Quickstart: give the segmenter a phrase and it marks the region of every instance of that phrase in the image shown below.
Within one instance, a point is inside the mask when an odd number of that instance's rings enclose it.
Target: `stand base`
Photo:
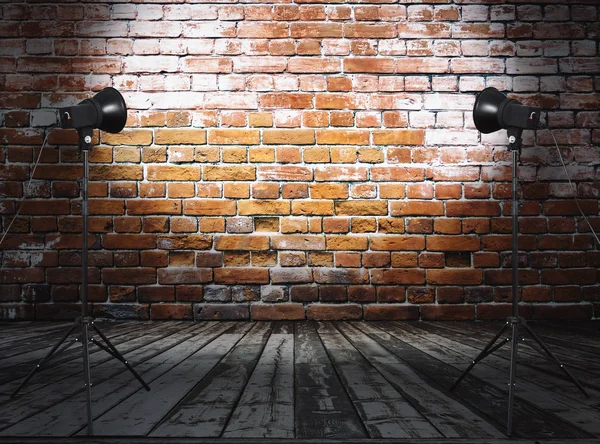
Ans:
[[[514,393],[518,346],[520,344],[526,344],[543,355],[547,355],[577,387],[587,398],[589,395],[583,387],[568,370],[548,348],[527,324],[526,320],[520,317],[508,317],[506,322],[495,336],[472,362],[456,381],[450,389],[452,392],[468,374],[476,364],[509,342],[511,343],[511,357],[509,383],[508,384],[509,389],[508,408],[507,431],[508,436],[512,436]],[[534,342],[541,347],[542,351],[534,347],[526,341],[526,334],[529,335]],[[497,343],[498,340],[510,326],[511,333],[501,342]]]
[[[85,386],[88,393],[87,405],[88,409],[88,434],[93,434],[91,407],[91,383],[89,359],[88,354],[88,346],[90,343],[94,344],[117,360],[121,361],[137,380],[142,384],[145,389],[149,391],[150,387],[146,383],[125,358],[121,354],[95,324],[92,318],[86,316],[82,316],[75,319],[74,323],[64,335],[42,359],[38,363],[29,373],[26,377],[10,396],[10,398],[15,398],[18,393],[37,372],[53,357],[65,351],[73,345],[77,343],[81,343],[83,347],[84,372],[85,374]],[[76,330],[80,330],[79,335],[61,348],[61,346]],[[90,327],[97,333],[102,342],[96,339],[89,334]]]

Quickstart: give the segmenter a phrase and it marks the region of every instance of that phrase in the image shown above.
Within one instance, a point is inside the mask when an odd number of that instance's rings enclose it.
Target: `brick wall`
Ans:
[[[128,126],[119,134],[100,134],[91,153],[90,298],[94,315],[119,318],[274,319],[501,319],[510,312],[510,165],[504,131],[482,136],[475,129],[470,115],[476,92],[492,85],[525,103],[544,107],[576,186],[582,207],[598,229],[600,84],[598,4],[593,0],[562,2],[471,0],[398,3],[392,0],[263,2],[156,0],[142,2],[2,1],[0,5],[0,113],[0,197],[3,231],[13,217],[23,194],[27,196],[23,209],[1,249],[0,319],[52,319],[73,317],[79,312],[81,223],[78,177],[83,173],[74,132],[51,127],[56,107],[74,104],[106,86],[114,86],[124,94],[129,108]],[[520,251],[523,314],[536,318],[587,318],[600,317],[598,267],[600,252],[571,198],[549,131],[527,132],[519,172],[523,200]],[[45,135],[49,138],[30,190],[25,187]]]

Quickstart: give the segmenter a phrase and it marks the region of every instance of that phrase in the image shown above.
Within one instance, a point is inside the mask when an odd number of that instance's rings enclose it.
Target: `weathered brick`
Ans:
[[[203,179],[211,181],[222,181],[226,180],[231,181],[235,180],[240,181],[256,180],[256,168],[253,166],[211,166],[203,166]]]
[[[215,236],[215,244],[214,248],[217,250],[235,250],[256,251],[269,249],[269,236],[256,236],[234,235],[227,235],[225,236]]]
[[[290,215],[290,201],[282,200],[253,200],[251,201],[240,201],[238,204],[238,210],[240,215],[245,215],[249,216],[258,215]]]
[[[217,144],[234,145],[238,144],[247,145],[254,145],[259,144],[260,138],[260,132],[257,130],[235,129],[210,129],[208,132],[208,142],[211,144]]]
[[[210,216],[219,216],[236,215],[236,205],[235,201],[231,200],[203,199],[188,199],[184,201],[183,213],[187,215]]]
[[[214,268],[214,281],[218,283],[227,284],[243,283],[252,284],[264,284],[269,282],[269,273],[268,269],[260,268],[232,268]]]
[[[362,318],[362,309],[360,305],[356,304],[345,304],[341,305],[337,304],[311,304],[307,306],[306,315],[309,320],[327,321],[336,320],[357,320]]]
[[[305,319],[305,313],[304,306],[299,303],[287,303],[283,304],[252,304],[250,308],[251,312],[250,318],[255,321],[276,320],[301,320]]]

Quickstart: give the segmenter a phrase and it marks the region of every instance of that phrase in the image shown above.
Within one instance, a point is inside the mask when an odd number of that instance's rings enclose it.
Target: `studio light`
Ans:
[[[538,129],[541,109],[530,107],[521,104],[517,101],[509,98],[495,88],[489,87],[480,92],[477,97],[473,110],[473,117],[476,128],[482,133],[486,134],[495,132],[501,129]]]
[[[491,133],[506,128],[509,142],[508,148],[512,151],[512,262],[512,314],[496,335],[470,364],[450,389],[454,390],[469,373],[476,364],[506,344],[511,343],[511,357],[509,377],[507,432],[508,437],[512,435],[514,394],[517,361],[518,345],[523,344],[530,345],[535,351],[541,351],[532,345],[526,338],[534,341],[548,358],[554,362],[585,396],[590,397],[584,388],[533,331],[519,313],[518,258],[518,211],[519,207],[518,196],[518,158],[521,147],[521,137],[523,130],[530,129],[534,130],[540,128],[540,109],[523,105],[517,101],[509,98],[493,87],[488,87],[478,94],[473,109],[473,119],[477,129],[482,133]],[[500,337],[508,331],[507,337],[499,342]]]
[[[83,100],[75,106],[60,108],[59,113],[60,124],[63,129],[77,129],[80,137],[79,146],[81,150],[90,149],[91,147],[92,133],[95,128],[111,133],[118,133],[124,128],[127,118],[127,109],[125,101],[121,94],[115,89],[111,87],[106,87],[98,93],[92,98]]]
[[[118,133],[124,128],[127,118],[127,109],[125,101],[120,93],[115,88],[107,87],[90,99],[85,99],[75,106],[60,108],[59,113],[60,126],[65,129],[77,129],[79,136],[79,147],[83,155],[83,177],[81,181],[82,199],[81,205],[82,211],[82,241],[81,314],[60,340],[38,363],[14,391],[11,395],[13,399],[33,376],[54,356],[63,352],[73,345],[79,342],[82,346],[87,408],[87,433],[93,435],[92,399],[91,390],[92,385],[89,355],[89,345],[93,344],[114,358],[122,362],[129,371],[143,386],[147,390],[151,390],[148,385],[95,324],[92,317],[88,315],[88,218],[89,214],[88,201],[88,189],[89,167],[88,153],[91,148],[92,134],[95,128],[112,133]],[[66,345],[62,345],[74,332],[78,336]],[[99,340],[91,336],[91,331],[97,333]]]

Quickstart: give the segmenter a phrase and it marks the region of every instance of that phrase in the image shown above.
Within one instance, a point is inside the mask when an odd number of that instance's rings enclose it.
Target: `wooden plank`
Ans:
[[[0,350],[4,350],[6,348],[33,338],[38,338],[41,336],[57,334],[69,328],[73,323],[60,323],[43,323],[39,325],[32,323],[27,323],[28,325],[18,329],[10,329],[3,326],[0,327],[1,334],[0,337]]]
[[[544,325],[550,328],[557,328],[562,332],[567,331],[586,337],[590,337],[598,339],[600,332],[600,323],[596,320],[553,320],[546,320],[544,321],[536,321],[536,325]]]
[[[225,333],[226,329],[219,331],[218,335],[197,338],[196,351],[184,360],[168,370],[152,381],[152,391],[139,390],[95,421],[95,433],[102,435],[137,436],[145,436],[178,402],[185,395],[201,380],[246,333],[247,329],[234,333]]]
[[[57,343],[60,337],[55,342],[48,346],[41,349],[34,350],[28,353],[10,357],[2,360],[0,363],[0,371],[13,375],[21,372],[27,374],[32,366],[36,365],[53,347]],[[122,332],[118,330],[108,332],[104,334],[116,345],[128,340],[129,336],[136,333],[128,331]],[[79,354],[75,348],[71,348],[58,355],[55,355],[48,363],[52,365],[70,360]],[[63,344],[66,344],[78,337],[74,332]],[[143,335],[147,333],[148,329],[141,328],[137,328],[139,335]],[[93,344],[90,348],[90,353],[95,353],[100,350]],[[160,326],[155,326],[150,329],[158,329]],[[62,332],[63,336],[69,330]]]
[[[318,333],[337,371],[361,417],[370,436],[381,438],[438,438],[442,436],[439,431],[420,414],[374,367],[329,323],[319,323]]]
[[[262,322],[256,324],[235,346],[178,404],[154,427],[149,436],[171,437],[219,437],[225,428],[228,420],[262,352],[271,332],[272,327],[271,323]]]
[[[44,350],[41,354],[40,358],[52,348],[64,335],[70,327],[70,326],[58,331],[35,336],[29,339],[21,340],[17,344],[13,343],[10,347],[0,349],[0,367],[5,358],[13,357],[13,356],[31,353],[35,351]],[[102,327],[102,331],[107,335],[114,337],[131,333],[135,331],[143,330],[143,326],[137,326],[134,324],[112,324],[107,328]],[[23,362],[30,357],[23,357]],[[75,332],[72,337],[76,337]]]
[[[595,348],[587,345],[558,338],[541,334],[534,326],[530,325],[533,332],[558,356],[563,360],[569,360],[575,366],[581,369],[593,372],[600,375],[600,362],[597,357],[600,352],[600,348]],[[441,327],[450,328],[462,334],[467,334],[471,332],[481,335],[487,335],[490,339],[500,329],[501,325],[500,323],[496,329],[494,324],[484,323],[476,325],[467,325],[463,327],[457,326],[446,325],[442,323]],[[538,349],[543,352],[533,340],[527,334],[527,341]],[[526,353],[532,356],[539,356],[538,352],[530,349],[526,349]]]
[[[549,360],[545,353],[536,349],[540,348],[528,337],[527,344],[535,346],[536,350],[532,349],[528,346],[523,347],[519,347],[519,362],[535,370],[557,378],[567,380],[565,375],[555,363]],[[589,365],[574,357],[566,358],[561,353],[554,350],[563,364],[570,370],[577,379],[580,379],[582,384],[591,389],[600,389],[600,378],[597,371],[588,369]],[[461,336],[465,342],[473,345],[482,349],[485,344],[494,337],[496,332],[492,333],[485,330],[468,331],[469,327],[464,326],[467,331],[455,331],[455,333]],[[443,328],[443,326],[435,326],[431,324],[430,328]]]
[[[488,383],[470,375],[452,392],[448,391],[458,377],[462,373],[452,366],[435,358],[431,353],[438,352],[439,347],[431,346],[429,342],[423,340],[400,329],[392,324],[386,322],[376,324],[367,323],[358,327],[413,368],[426,376],[449,396],[469,405],[502,431],[506,426],[506,408],[507,390],[500,390]],[[529,438],[560,437],[583,438],[592,438],[588,434],[555,416],[538,409],[526,402],[517,398],[514,403],[514,421],[513,432],[516,437]]]
[[[85,396],[83,378],[83,368],[80,361],[75,372],[64,378],[52,383],[47,380],[40,384],[41,388],[34,386],[28,388],[33,389],[13,400],[9,401],[3,404],[0,410],[0,429],[5,429],[19,422],[43,412],[62,402],[66,402],[76,396]],[[92,381],[94,388],[98,385],[121,374],[137,390],[140,386],[130,373],[121,362],[109,356],[103,363],[92,368]],[[137,369],[136,363],[140,363],[160,353],[162,349],[153,342],[139,343],[138,349],[126,356],[131,360],[132,366]],[[176,333],[175,329],[165,335]],[[199,326],[204,329],[204,324]]]
[[[412,369],[376,342],[357,329],[354,324],[346,323],[335,323],[336,326],[346,337],[393,386],[425,417],[447,438],[499,438],[505,435],[460,403],[448,396],[442,391],[432,386]]]
[[[600,444],[600,439],[539,439],[534,441],[530,440],[516,439],[448,439],[434,440],[428,439],[424,440],[406,439],[358,439],[317,441],[308,439],[278,439],[275,444],[420,444],[541,444]],[[84,441],[80,440],[72,442],[91,444],[157,444],[157,441],[161,444],[264,444],[269,441],[262,439],[234,439],[216,438],[211,439],[201,438],[196,439],[192,438],[183,439],[173,438],[165,438],[158,441],[154,438],[138,437],[134,438],[102,437],[86,437]],[[40,444],[40,438],[3,438],[3,444]],[[66,444],[65,438],[54,438],[48,437],[43,439],[43,444]]]
[[[83,372],[82,362],[82,353],[80,345],[74,345],[70,354],[72,358],[68,360],[66,358],[53,360],[39,371],[38,375],[34,376],[22,390],[17,399],[21,399],[26,393],[37,392],[50,384],[55,384],[65,378]],[[172,324],[157,325],[144,331],[136,331],[127,336],[118,338],[114,340],[108,338],[124,357],[133,361],[129,353],[177,331],[185,324],[175,323]],[[0,377],[0,381],[4,382],[3,393],[9,394],[20,384],[23,377],[34,367],[30,365],[17,373]],[[98,365],[114,359],[113,357],[93,344],[90,348],[90,365],[92,369]],[[1,402],[9,399],[0,397]]]
[[[577,407],[583,405],[593,408],[597,408],[597,400],[600,396],[600,391],[590,387],[586,388],[591,397],[586,398],[577,390],[572,382],[561,374],[538,370],[544,366],[554,365],[539,357],[535,356],[541,363],[539,368],[530,364],[531,360],[526,357],[521,351],[527,347],[519,347],[517,374],[517,378],[523,378],[561,397],[561,402]],[[452,330],[439,332],[439,336],[459,336],[453,340],[460,343],[463,350],[463,362],[456,362],[455,367],[464,369],[480,352],[488,341],[476,339],[476,335],[462,335]],[[488,365],[495,369],[502,369],[508,376],[510,359],[510,350],[500,350],[485,358],[479,365]],[[436,323],[430,326],[425,323],[411,327],[417,335],[421,329],[430,330],[443,327]],[[397,326],[404,329],[410,328],[405,324]],[[436,344],[440,342],[439,339],[435,339]]]
[[[544,337],[552,338],[563,341],[567,341],[583,347],[598,351],[600,350],[600,325],[598,325],[596,331],[588,329],[585,334],[578,331],[574,331],[551,324],[536,322],[529,322],[529,326],[541,337],[546,338]]]
[[[316,331],[314,322],[303,323],[296,323],[295,344],[295,425],[297,438],[330,439],[347,439],[366,438],[368,435],[350,399],[337,375]]]
[[[580,402],[562,395],[555,390],[554,380],[546,387],[538,386],[539,374],[531,371],[527,375],[523,375],[523,368],[517,367],[517,387],[516,396],[527,401],[539,408],[559,416],[564,420],[581,429],[593,435],[600,436],[600,414],[596,408],[588,406]],[[443,347],[457,356],[464,356],[464,368],[480,350],[476,350],[464,344],[463,338],[457,338],[448,334],[440,335],[429,332],[429,328],[436,328],[438,324],[418,323],[413,329],[423,329],[423,334],[415,333],[421,337]],[[508,380],[510,362],[491,355],[473,368],[471,374],[491,384],[500,389],[504,389]],[[444,355],[434,355],[439,359],[444,360]],[[523,378],[528,377],[529,381]]]
[[[221,334],[229,325],[218,326],[214,324],[199,326],[174,335],[161,342],[161,347],[147,347],[140,364],[134,367],[152,388],[152,381],[169,370],[175,365],[181,362],[198,349],[198,335],[204,335],[208,338],[213,338]],[[87,422],[86,399],[86,393],[80,390],[77,394],[27,419],[29,427],[27,431],[21,423],[13,428],[1,433],[16,435],[18,431],[23,435],[69,436],[86,429]],[[92,390],[92,408],[95,419],[99,417],[135,393],[141,390],[147,393],[133,377],[128,371],[118,373],[94,386]],[[56,415],[56,411],[60,411],[61,415]]]
[[[243,438],[261,437],[268,438],[294,438],[293,365],[293,349],[294,345],[293,324],[289,323],[284,329],[280,323],[276,333],[271,334],[256,366],[222,435],[228,438],[238,437]]]

